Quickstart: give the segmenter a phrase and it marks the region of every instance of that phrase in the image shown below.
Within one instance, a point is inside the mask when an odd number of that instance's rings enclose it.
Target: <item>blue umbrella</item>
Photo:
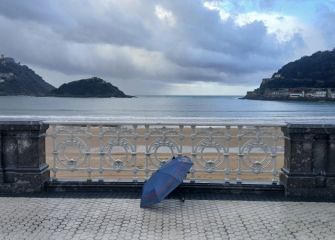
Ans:
[[[150,179],[144,184],[143,189],[140,207],[143,208],[148,207],[161,201],[179,185],[183,182],[183,180],[192,166],[193,164],[191,160],[187,157],[183,157],[179,156],[180,157],[174,157],[154,173],[152,175]]]

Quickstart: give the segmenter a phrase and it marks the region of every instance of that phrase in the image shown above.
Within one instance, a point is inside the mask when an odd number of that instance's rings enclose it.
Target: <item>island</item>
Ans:
[[[313,101],[335,101],[335,48],[331,51],[320,51],[315,53],[310,56],[305,56],[293,62],[291,62],[285,65],[271,76],[272,77],[263,79],[260,87],[252,91],[249,91],[243,99],[266,100],[290,100]]]
[[[63,84],[59,88],[55,89],[48,93],[48,96],[61,97],[79,97],[86,98],[90,97],[103,98],[115,97],[120,98],[130,98],[134,96],[127,95],[116,87],[102,79],[97,77],[93,77],[91,78],[78,80]]]

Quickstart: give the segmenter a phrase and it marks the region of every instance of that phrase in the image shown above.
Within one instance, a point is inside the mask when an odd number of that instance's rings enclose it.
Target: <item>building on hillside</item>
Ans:
[[[318,90],[314,91],[311,95],[311,97],[320,98],[326,98],[327,96],[327,91],[325,90]]]
[[[15,60],[14,59],[9,57],[6,57],[2,54],[1,53],[0,60],[0,64],[13,63],[15,63]]]
[[[335,89],[333,88],[329,88],[325,89],[327,90],[327,98],[335,98]]]
[[[305,97],[310,98],[327,98],[328,95],[329,97],[329,89],[315,88],[310,88],[306,89],[305,93]]]
[[[335,89],[333,88],[328,88],[327,91],[327,97],[331,99],[335,99]]]
[[[291,89],[293,90],[289,90],[289,97],[292,98],[301,98],[305,97],[305,91],[300,89]]]
[[[280,88],[278,89],[265,89],[264,94],[262,94],[266,97],[273,98],[287,98],[289,96],[289,92],[288,89],[284,88]]]
[[[307,88],[309,89],[305,89],[305,96],[306,98],[310,98],[313,97],[314,90],[312,89],[314,88]]]

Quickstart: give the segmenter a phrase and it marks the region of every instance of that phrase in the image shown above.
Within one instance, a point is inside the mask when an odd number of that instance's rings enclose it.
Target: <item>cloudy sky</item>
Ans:
[[[55,86],[74,80],[95,76],[101,77],[115,85],[129,94],[150,94],[227,95],[242,94],[257,87],[263,77],[268,77],[285,63],[320,50],[332,50],[335,46],[335,0],[166,0],[0,0],[0,52],[17,60],[31,67],[46,80]]]

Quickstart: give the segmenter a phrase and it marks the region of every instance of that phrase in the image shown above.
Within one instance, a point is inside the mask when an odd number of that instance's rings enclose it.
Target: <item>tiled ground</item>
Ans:
[[[177,199],[168,199],[150,209],[139,209],[140,200],[136,198],[129,198],[96,194],[64,195],[50,194],[52,195],[21,197],[0,196],[0,239],[133,239],[268,239],[314,239],[331,240],[335,239],[335,203],[319,202],[303,202],[285,201],[273,199],[269,200],[253,198],[239,199],[221,199],[203,200],[195,199],[187,200],[183,203]]]

